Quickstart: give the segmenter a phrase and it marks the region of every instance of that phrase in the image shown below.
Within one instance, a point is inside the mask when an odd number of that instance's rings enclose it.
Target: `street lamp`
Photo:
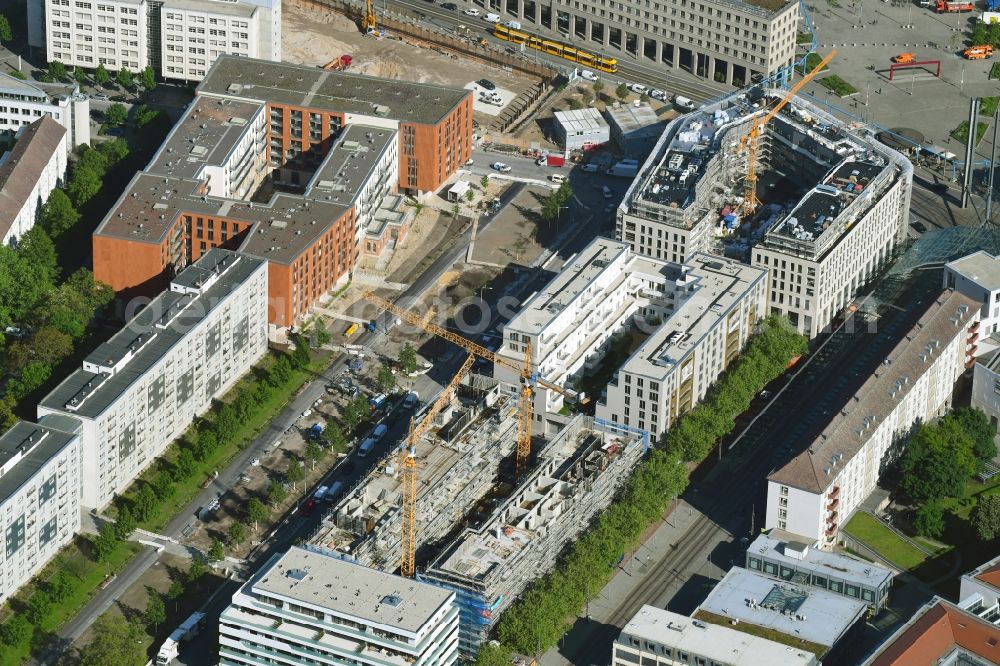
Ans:
[[[570,207],[567,205],[563,205],[559,207],[557,215],[557,235],[559,234],[560,228],[562,209],[567,209]]]
[[[483,301],[482,295],[484,291],[491,291],[495,288],[484,285],[480,287],[478,291],[479,295],[479,300]]]

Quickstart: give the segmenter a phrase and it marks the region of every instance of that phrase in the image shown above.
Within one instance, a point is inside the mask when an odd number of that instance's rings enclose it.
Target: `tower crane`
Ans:
[[[800,79],[779,102],[768,112],[762,116],[755,116],[752,122],[750,130],[742,137],[739,150],[747,152],[747,172],[744,183],[744,199],[739,208],[740,215],[745,218],[752,214],[760,204],[756,194],[758,177],[757,171],[758,140],[762,130],[791,100],[795,94],[817,75],[833,58],[836,54],[837,50],[832,50],[826,57],[807,74]]]
[[[428,429],[439,412],[443,409],[462,380],[471,368],[475,360],[475,356],[470,354],[450,383],[443,389],[436,400],[415,428],[411,418],[405,458],[402,464],[402,481],[403,491],[401,545],[402,552],[400,570],[402,576],[413,577],[415,569],[416,531],[417,469],[415,457],[415,449],[416,443]]]
[[[377,20],[374,8],[373,0],[366,0],[365,7],[365,12],[363,17],[361,26],[362,30],[366,35],[375,33],[377,25]]]
[[[540,377],[537,372],[532,372],[532,353],[530,343],[525,346],[523,362],[519,364],[442,327],[427,321],[415,313],[400,307],[370,291],[364,294],[364,298],[381,307],[407,323],[452,342],[471,354],[509,368],[518,373],[521,385],[518,402],[518,429],[516,455],[517,471],[521,470],[531,454],[531,442],[534,392],[537,385],[569,397],[573,397],[572,393]]]

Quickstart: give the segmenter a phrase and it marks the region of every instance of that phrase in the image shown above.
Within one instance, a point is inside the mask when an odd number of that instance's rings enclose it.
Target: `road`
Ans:
[[[703,101],[736,90],[732,87],[708,81],[683,72],[671,70],[665,65],[637,61],[617,52],[609,52],[605,55],[617,57],[619,70],[617,74],[596,72],[612,90],[620,82],[638,82],[654,88],[662,89],[671,94],[678,93],[697,101]],[[510,43],[491,36],[493,25],[484,21],[482,17],[471,17],[462,13],[463,9],[483,6],[467,2],[457,2],[459,11],[445,10],[438,5],[424,0],[388,0],[383,4],[391,8],[400,9],[408,14],[425,17],[420,20],[431,26],[444,29],[452,33],[460,25],[480,30],[483,37],[502,49],[509,47]],[[599,54],[601,50],[598,44],[587,44],[577,38],[568,38],[565,34],[524,22],[523,30],[573,44]],[[533,60],[544,61],[558,68],[573,67],[573,62],[529,49],[525,54]]]
[[[693,482],[682,498],[694,511],[690,517],[673,515],[686,521],[683,528],[674,530],[670,546],[650,553],[641,573],[624,588],[621,583],[609,585],[601,596],[605,599],[598,611],[591,610],[592,621],[579,620],[565,637],[562,647],[554,648],[544,655],[542,666],[609,664],[611,644],[625,624],[644,603],[686,614],[692,612],[713,583],[705,572],[707,562],[721,571],[744,559],[739,540],[762,526],[767,474],[798,453],[795,444],[806,446],[821,430],[828,414],[855,392],[875,369],[893,343],[919,316],[919,306],[933,293],[939,279],[921,281],[894,300],[907,308],[882,307],[876,333],[859,321],[844,326],[826,340],[793,375],[782,376],[770,388],[775,394],[766,405],[759,398],[751,408],[761,415],[745,427],[741,422],[737,436],[725,442],[729,453],[702,480]]]

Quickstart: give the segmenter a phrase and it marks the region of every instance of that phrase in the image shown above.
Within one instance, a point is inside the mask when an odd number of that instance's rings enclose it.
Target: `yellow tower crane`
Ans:
[[[747,151],[747,172],[744,184],[744,199],[739,208],[740,215],[745,218],[752,214],[760,204],[756,194],[758,177],[757,172],[758,139],[763,128],[789,103],[796,93],[800,90],[810,81],[830,62],[837,52],[833,50],[817,65],[794,85],[783,99],[766,114],[755,116],[752,122],[749,132],[741,138],[740,151]]]
[[[572,393],[556,385],[541,378],[532,371],[532,353],[530,344],[526,345],[523,363],[519,364],[497,354],[482,346],[433,323],[426,321],[417,314],[400,307],[370,291],[364,294],[364,298],[378,305],[395,316],[414,326],[443,338],[457,345],[469,353],[514,370],[519,374],[521,381],[518,404],[518,431],[516,455],[516,465],[519,472],[530,457],[532,426],[534,386],[539,385],[568,397],[573,397]]]
[[[362,19],[362,32],[366,34],[366,35],[376,33],[377,24],[377,20],[374,8],[373,0],[366,0],[365,9],[365,13]]]
[[[402,482],[403,490],[401,548],[402,552],[400,570],[402,576],[413,577],[415,570],[416,530],[417,470],[415,455],[416,443],[433,423],[434,419],[451,398],[454,392],[475,361],[475,356],[470,354],[450,383],[445,387],[415,429],[411,418],[405,458],[402,464]]]

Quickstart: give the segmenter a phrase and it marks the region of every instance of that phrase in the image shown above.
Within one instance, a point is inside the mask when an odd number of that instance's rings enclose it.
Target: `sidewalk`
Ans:
[[[619,564],[617,573],[581,614],[585,619],[588,615],[595,628],[603,628],[610,633],[606,651],[602,654],[587,655],[586,661],[569,661],[564,654],[573,654],[574,636],[581,633],[570,630],[558,644],[540,657],[540,666],[556,666],[610,663],[611,643],[621,628],[642,604],[642,599],[650,593],[650,580],[645,574],[660,567],[663,561],[684,545],[686,535],[693,529],[711,522],[683,500],[678,500],[668,517],[644,535],[642,543]],[[710,528],[719,534],[711,538],[706,547],[688,557],[689,562],[701,562],[700,568],[690,576],[679,575],[676,569],[664,570],[664,581],[669,580],[664,589],[648,602],[663,607],[689,580],[697,575],[719,580],[725,571],[708,560],[719,541],[727,539],[727,532],[712,522]]]

